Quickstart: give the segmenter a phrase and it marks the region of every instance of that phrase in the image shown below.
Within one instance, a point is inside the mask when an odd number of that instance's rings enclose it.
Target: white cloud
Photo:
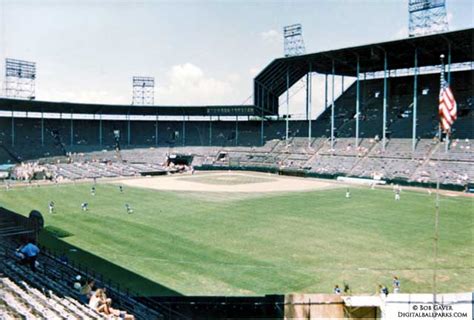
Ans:
[[[280,33],[277,31],[273,29],[266,31],[260,33],[260,37],[266,42],[269,43],[277,43],[281,42],[282,37]]]
[[[408,36],[408,28],[406,26],[403,26],[395,33],[394,38],[396,39],[400,39],[407,38]]]
[[[70,102],[93,103],[118,104],[128,104],[131,102],[131,98],[126,97],[119,93],[106,90],[83,90],[61,89],[51,88],[37,88],[36,93],[38,100],[40,100]]]
[[[237,73],[232,73],[228,75],[227,75],[226,79],[227,78],[229,82],[234,83],[238,83],[241,79],[240,75]]]
[[[254,77],[262,70],[261,68],[253,67],[249,69],[249,74],[253,77]]]
[[[159,86],[155,91],[155,103],[163,105],[170,104],[182,104],[186,105],[207,104],[218,104],[228,102],[230,96],[234,96],[235,94],[233,85],[230,83],[238,80],[234,75],[230,75],[227,81],[220,80],[206,76],[202,69],[190,63],[186,63],[173,66],[167,75],[167,83],[163,86]]]

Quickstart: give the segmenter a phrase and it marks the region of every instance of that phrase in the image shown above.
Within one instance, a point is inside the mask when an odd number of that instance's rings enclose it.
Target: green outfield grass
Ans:
[[[350,283],[353,293],[374,293],[378,282],[390,286],[392,274],[401,277],[403,292],[429,292],[432,288],[432,264],[435,196],[424,192],[403,191],[401,201],[395,202],[392,190],[352,188],[352,199],[344,199],[345,188],[297,193],[271,194],[180,193],[125,187],[122,195],[114,184],[98,184],[96,197],[90,194],[90,184],[23,188],[0,192],[0,205],[26,215],[33,208],[44,213],[46,225],[63,237],[55,241],[48,233],[43,234],[41,241],[58,250],[74,246],[83,250],[67,252],[70,258],[75,259],[129,287],[148,295],[171,294],[198,295],[254,295],[296,292],[319,293],[331,293],[334,284]],[[473,198],[457,197],[441,197],[438,286],[440,292],[472,291],[474,287],[473,236]],[[57,213],[49,215],[47,207],[49,200],[55,200]],[[84,214],[80,209],[80,202],[89,202],[90,211]],[[126,214],[125,203],[129,203],[134,210],[133,214]],[[103,258],[111,263],[103,263]]]

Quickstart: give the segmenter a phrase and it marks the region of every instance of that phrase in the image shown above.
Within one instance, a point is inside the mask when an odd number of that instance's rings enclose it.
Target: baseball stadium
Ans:
[[[134,77],[133,104],[101,104],[36,100],[30,89],[36,78],[36,64],[8,57],[5,62],[5,94],[0,100],[0,319],[398,319],[413,306],[449,304],[462,320],[471,318],[474,286],[473,225],[474,162],[473,49],[474,28],[411,35],[400,39],[345,47],[333,50],[291,54],[269,60],[253,79],[252,101],[245,104],[215,105],[160,105],[153,102],[154,78]],[[303,95],[304,117],[291,117],[291,94],[296,90]],[[317,95],[324,101],[324,108],[315,115],[312,102]],[[107,298],[93,307],[85,298],[93,300],[100,290]],[[313,88],[313,77],[324,79],[322,88]],[[335,78],[342,79],[342,87],[335,93]],[[301,29],[291,26],[292,38]],[[445,1],[409,1],[437,4]],[[40,252],[29,256],[31,246]]]

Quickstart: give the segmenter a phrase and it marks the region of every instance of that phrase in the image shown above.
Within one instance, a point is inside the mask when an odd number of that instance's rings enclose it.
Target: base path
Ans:
[[[294,191],[302,191],[317,190],[340,187],[342,184],[333,181],[274,175],[274,174],[239,172],[216,172],[201,172],[193,175],[189,174],[178,174],[166,176],[137,178],[114,181],[114,183],[119,183],[134,187],[141,187],[159,190],[188,191],[215,192],[271,192]]]

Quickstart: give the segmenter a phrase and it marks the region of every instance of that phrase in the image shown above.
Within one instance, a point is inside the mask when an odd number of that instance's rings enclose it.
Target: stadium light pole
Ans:
[[[335,100],[334,94],[335,76],[335,64],[333,59],[332,61],[332,96],[331,115],[331,154],[333,154],[334,144],[334,116],[335,110],[334,106]]]
[[[357,55],[357,67],[356,74],[357,72],[356,87],[356,116],[355,137],[355,147],[358,148],[359,144],[359,123],[360,103],[360,62],[359,55]]]
[[[386,145],[386,138],[387,118],[387,94],[388,90],[387,85],[387,70],[388,66],[387,53],[384,49],[384,72],[383,93],[383,118],[382,139],[382,150],[385,151]]]
[[[418,92],[418,57],[417,50],[415,47],[414,62],[414,87],[413,100],[413,104],[412,135],[412,151],[413,155],[415,153],[416,143],[416,139],[417,127],[416,129],[417,123],[417,114]]]

